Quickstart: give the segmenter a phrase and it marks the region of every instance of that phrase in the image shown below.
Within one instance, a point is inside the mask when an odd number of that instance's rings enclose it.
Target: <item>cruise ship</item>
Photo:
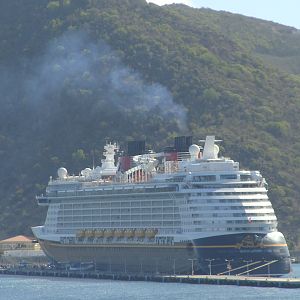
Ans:
[[[267,193],[269,187],[259,171],[240,170],[239,163],[229,158],[219,156],[219,143],[214,136],[207,136],[205,140],[199,142],[203,147],[192,143],[192,136],[175,137],[174,146],[166,148],[161,152],[146,151],[144,141],[129,142],[126,152],[121,152],[118,145],[110,142],[105,145],[101,165],[94,168],[85,168],[78,176],[70,175],[65,168],[58,168],[58,178],[50,179],[45,195],[37,196],[38,205],[48,207],[45,225],[33,227],[33,232],[47,256],[55,263],[67,265],[84,264],[93,264],[95,269],[105,272],[116,272],[166,274],[200,274],[257,275],[280,276],[290,272],[290,255],[284,236],[277,229],[277,220]]]

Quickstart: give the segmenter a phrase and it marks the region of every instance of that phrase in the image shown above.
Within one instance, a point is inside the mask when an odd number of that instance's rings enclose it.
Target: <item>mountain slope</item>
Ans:
[[[223,34],[239,44],[243,48],[260,58],[265,62],[286,72],[294,74],[300,74],[300,30],[272,22],[244,16],[227,12],[219,12],[208,9],[192,9],[186,6],[179,5],[175,5],[171,7],[187,19],[185,20],[196,26],[208,26]]]

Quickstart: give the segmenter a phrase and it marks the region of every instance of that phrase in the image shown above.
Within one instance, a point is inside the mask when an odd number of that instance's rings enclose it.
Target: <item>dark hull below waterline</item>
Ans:
[[[199,260],[199,273],[206,274],[226,274],[237,275],[261,275],[280,276],[291,272],[290,254],[283,235],[279,232],[267,234],[234,234],[198,239],[194,241],[196,247]]]
[[[195,251],[192,246],[183,244],[174,246],[144,245],[116,244],[87,244],[83,245],[77,244],[64,244],[43,240],[39,240],[41,246],[45,253],[53,262],[65,264],[94,263],[97,269],[104,272],[146,273],[175,274],[191,274],[191,259],[195,259]]]
[[[230,268],[230,274],[257,275],[263,275],[278,276],[286,274],[291,271],[289,252],[284,237],[279,232],[278,235],[244,234],[237,234],[218,236],[207,238],[197,239],[191,244],[159,245],[151,245],[141,244],[137,245],[123,244],[105,244],[63,244],[55,242],[40,240],[40,243],[47,256],[53,261],[66,264],[90,263],[94,263],[97,269],[102,271],[121,272],[130,272],[135,273],[139,272],[150,273],[173,274],[192,274],[192,265],[195,274],[229,274]]]

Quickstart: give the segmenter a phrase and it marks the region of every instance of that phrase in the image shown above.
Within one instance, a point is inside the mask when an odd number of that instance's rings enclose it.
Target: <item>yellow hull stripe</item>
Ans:
[[[162,248],[183,249],[197,249],[204,248],[202,249],[223,248],[234,248],[241,249],[258,248],[279,247],[287,247],[287,244],[272,244],[259,246],[249,247],[244,247],[240,245],[209,245],[205,246],[183,245],[151,245],[129,244],[95,244],[63,244],[59,243],[45,242],[52,246],[61,247],[66,247],[91,248],[89,247],[96,248]],[[42,244],[45,241],[41,241]]]

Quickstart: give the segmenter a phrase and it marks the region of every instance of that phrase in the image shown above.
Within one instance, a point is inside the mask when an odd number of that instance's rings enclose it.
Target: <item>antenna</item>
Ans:
[[[94,151],[95,151],[93,148],[92,153],[92,167],[93,171],[95,168],[95,155]]]
[[[206,160],[207,159],[218,159],[219,148],[216,144],[215,146],[215,142],[219,142],[222,140],[215,140],[215,136],[207,136],[205,141],[204,140],[203,142],[205,142],[204,146],[203,154],[202,158]],[[201,141],[202,143],[202,139]]]

